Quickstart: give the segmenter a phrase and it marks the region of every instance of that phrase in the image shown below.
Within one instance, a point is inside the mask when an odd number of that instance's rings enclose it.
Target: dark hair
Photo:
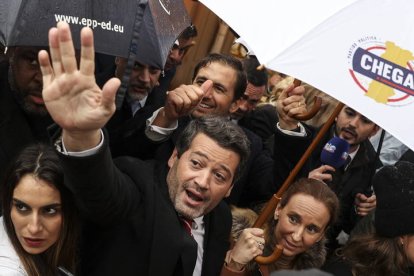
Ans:
[[[196,37],[198,34],[197,29],[195,25],[190,25],[192,26],[188,26],[180,35],[179,38],[187,40],[191,38]]]
[[[176,144],[177,153],[179,158],[185,151],[187,151],[196,135],[202,133],[215,141],[220,146],[235,152],[240,156],[240,161],[236,171],[233,183],[239,178],[249,156],[250,152],[250,142],[242,130],[235,124],[226,118],[214,116],[205,116],[192,120],[191,121],[181,134]]]
[[[369,232],[352,235],[350,239],[344,247],[336,252],[338,256],[343,258],[351,264],[353,272],[357,275],[390,275],[397,276],[408,275],[408,269],[409,261],[399,240],[399,237],[390,238],[381,236],[376,233],[372,222]]]
[[[236,81],[234,91],[234,97],[232,102],[237,100],[244,95],[246,89],[247,83],[247,79],[246,74],[244,70],[243,65],[239,60],[231,56],[222,54],[213,53],[208,55],[198,62],[194,70],[192,80],[193,82],[198,73],[200,69],[205,67],[213,63],[219,63],[230,67],[235,70],[236,74]]]
[[[247,81],[253,85],[257,87],[265,85],[267,88],[268,80],[268,75],[266,69],[259,70],[257,69],[260,64],[256,57],[252,56],[249,57],[242,60],[243,65],[246,73],[247,75]]]
[[[13,246],[25,268],[28,275],[56,275],[56,270],[58,266],[62,266],[70,270],[74,271],[75,267],[75,260],[77,244],[77,214],[72,194],[63,184],[63,172],[58,158],[54,150],[49,146],[41,144],[37,144],[26,147],[18,156],[13,164],[8,171],[5,183],[3,183],[2,198],[2,203],[4,222],[7,234]],[[39,255],[34,255],[27,253],[21,245],[16,235],[13,223],[11,219],[11,210],[13,202],[13,194],[16,187],[20,182],[22,178],[27,175],[32,175],[37,178],[45,181],[56,188],[60,193],[62,209],[62,225],[59,238],[56,243]]]

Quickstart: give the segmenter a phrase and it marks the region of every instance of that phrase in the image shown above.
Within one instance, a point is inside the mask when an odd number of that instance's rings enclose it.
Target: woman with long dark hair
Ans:
[[[78,226],[76,210],[71,192],[63,184],[63,172],[56,154],[52,148],[41,144],[37,144],[24,149],[9,170],[5,181],[2,185],[2,192],[1,196],[3,215],[0,219],[0,275],[19,275],[40,276],[59,275],[59,270],[75,271]]]

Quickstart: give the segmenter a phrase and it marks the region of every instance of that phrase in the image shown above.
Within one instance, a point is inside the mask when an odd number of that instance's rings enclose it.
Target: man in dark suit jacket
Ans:
[[[376,205],[376,197],[370,193],[371,177],[374,171],[379,165],[380,161],[375,161],[375,152],[368,138],[377,132],[379,128],[376,124],[358,112],[348,106],[344,106],[337,117],[335,123],[330,130],[322,139],[319,145],[312,154],[302,171],[302,176],[317,179],[326,182],[333,190],[337,195],[341,203],[341,211],[339,222],[332,227],[328,235],[330,239],[329,247],[334,250],[338,245],[336,239],[337,235],[342,231],[349,233],[355,225],[359,217],[367,215]],[[279,155],[283,156],[288,153],[295,154],[298,158],[307,149],[317,132],[316,130],[307,126],[302,126],[306,131],[302,137],[298,136],[294,137],[284,133],[280,130],[287,131],[295,129],[298,125],[298,121],[292,120],[290,124],[278,125],[280,126],[275,133],[274,149]],[[323,147],[333,136],[337,136],[347,141],[350,145],[350,153],[351,161],[343,167],[335,169],[329,165],[321,164],[320,155]],[[286,143],[289,139],[291,147],[287,148],[280,147],[280,143]],[[283,168],[289,167],[292,168],[296,164],[287,162]]]
[[[133,68],[129,77],[129,82],[125,97],[121,108],[117,110],[105,127],[108,131],[109,135],[109,144],[113,158],[114,157],[125,155],[132,155],[147,159],[146,153],[138,148],[138,152],[131,152],[130,144],[136,144],[143,146],[144,141],[135,135],[135,133],[140,133],[145,131],[146,119],[151,116],[154,111],[160,107],[158,101],[151,91],[158,86],[161,69],[143,64],[136,60]],[[127,59],[118,57],[115,60],[115,71],[112,76],[122,79],[125,69],[127,63]]]
[[[225,204],[221,202],[222,198],[229,195],[234,182],[242,169],[249,152],[247,139],[241,130],[227,121],[217,118],[193,121],[186,130],[168,161],[168,167],[128,157],[120,158],[113,163],[107,144],[107,136],[103,137],[101,129],[113,114],[115,94],[121,82],[115,78],[109,80],[102,90],[95,83],[92,70],[83,63],[93,60],[92,30],[86,28],[81,34],[82,56],[79,71],[72,55],[73,47],[68,23],[59,22],[57,30],[50,31],[51,54],[54,58],[54,65],[59,64],[59,68],[52,68],[46,52],[40,52],[39,57],[45,82],[43,93],[49,111],[56,123],[62,127],[62,134],[56,143],[65,173],[65,183],[74,193],[78,201],[78,206],[84,219],[81,258],[82,274],[90,275],[218,275],[227,249],[231,223],[231,216]],[[201,87],[199,93],[206,93]]]
[[[125,155],[132,155],[143,159],[147,159],[153,157],[145,150],[152,145],[142,146],[147,142],[144,136],[139,134],[144,134],[147,119],[151,116],[154,111],[164,105],[165,97],[166,93],[175,74],[177,66],[181,64],[182,60],[187,52],[194,44],[193,39],[198,34],[195,26],[188,26],[176,41],[170,50],[162,75],[160,68],[149,66],[139,61],[139,55],[136,61],[129,77],[129,83],[124,100],[120,109],[118,109],[107,124],[105,128],[109,131],[111,153],[113,157]],[[127,62],[125,58],[116,57],[100,54],[95,55],[96,67],[96,74],[98,86],[102,87],[109,78],[116,77],[122,80]],[[135,147],[134,144],[139,144],[139,147]]]
[[[181,131],[191,119],[214,115],[221,116],[230,120],[230,107],[245,93],[247,82],[245,73],[241,62],[230,56],[219,54],[210,54],[201,60],[194,69],[192,85],[183,85],[172,91],[167,95],[166,103],[161,109],[157,110],[149,120],[146,132],[147,137],[153,141],[161,144],[157,149],[157,159],[167,159],[174,148],[174,141]],[[228,200],[229,203],[242,207],[253,207],[268,200],[276,191],[289,172],[281,170],[277,174],[273,174],[273,159],[263,148],[262,140],[254,133],[243,128],[251,143],[251,154],[245,170],[240,179],[236,184]],[[286,108],[289,117],[304,111],[301,107],[297,108],[297,103],[304,100],[302,95],[304,91],[302,87],[297,87],[289,100],[296,104],[292,104]],[[212,87],[206,87],[206,80],[212,80]],[[200,87],[207,92],[203,94],[198,92]]]
[[[8,60],[5,60],[0,63],[0,161],[0,178],[2,182],[7,167],[14,158],[23,148],[29,144],[37,142],[49,142],[47,128],[52,122],[44,104],[41,93],[42,89],[42,77],[37,60],[37,54],[40,48],[34,47],[13,47],[8,50],[7,55]]]

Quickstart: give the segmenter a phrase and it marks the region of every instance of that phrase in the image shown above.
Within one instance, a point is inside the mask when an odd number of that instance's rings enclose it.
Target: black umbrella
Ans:
[[[76,47],[80,46],[79,35],[80,29],[85,26],[91,27],[94,31],[95,45],[96,52],[123,57],[130,57],[130,50],[136,54],[136,59],[145,64],[163,69],[170,48],[181,32],[191,23],[182,1],[164,0],[26,0],[0,0],[0,43],[8,47],[13,46],[48,46],[47,34],[49,29],[59,21],[65,21],[70,24]],[[138,41],[130,43],[134,37],[139,37]],[[140,30],[135,33],[137,26]]]
[[[122,104],[129,80],[129,77],[134,61],[138,60],[143,64],[160,68],[164,67],[169,51],[174,42],[182,31],[192,23],[181,0],[63,0],[0,0],[0,43],[7,47],[14,46],[48,46],[47,32],[59,21],[65,21],[71,25],[71,29],[74,34],[78,34],[84,26],[90,27],[94,30],[95,51],[101,53],[128,58],[129,59],[120,89],[117,94],[116,103],[118,109]],[[79,48],[80,42],[78,35],[73,35],[75,47]]]

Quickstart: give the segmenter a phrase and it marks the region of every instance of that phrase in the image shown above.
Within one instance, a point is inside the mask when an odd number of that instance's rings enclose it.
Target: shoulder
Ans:
[[[7,235],[5,228],[4,229],[3,217],[0,217],[0,275],[9,276],[28,276],[24,270],[19,258],[12,245]]]

